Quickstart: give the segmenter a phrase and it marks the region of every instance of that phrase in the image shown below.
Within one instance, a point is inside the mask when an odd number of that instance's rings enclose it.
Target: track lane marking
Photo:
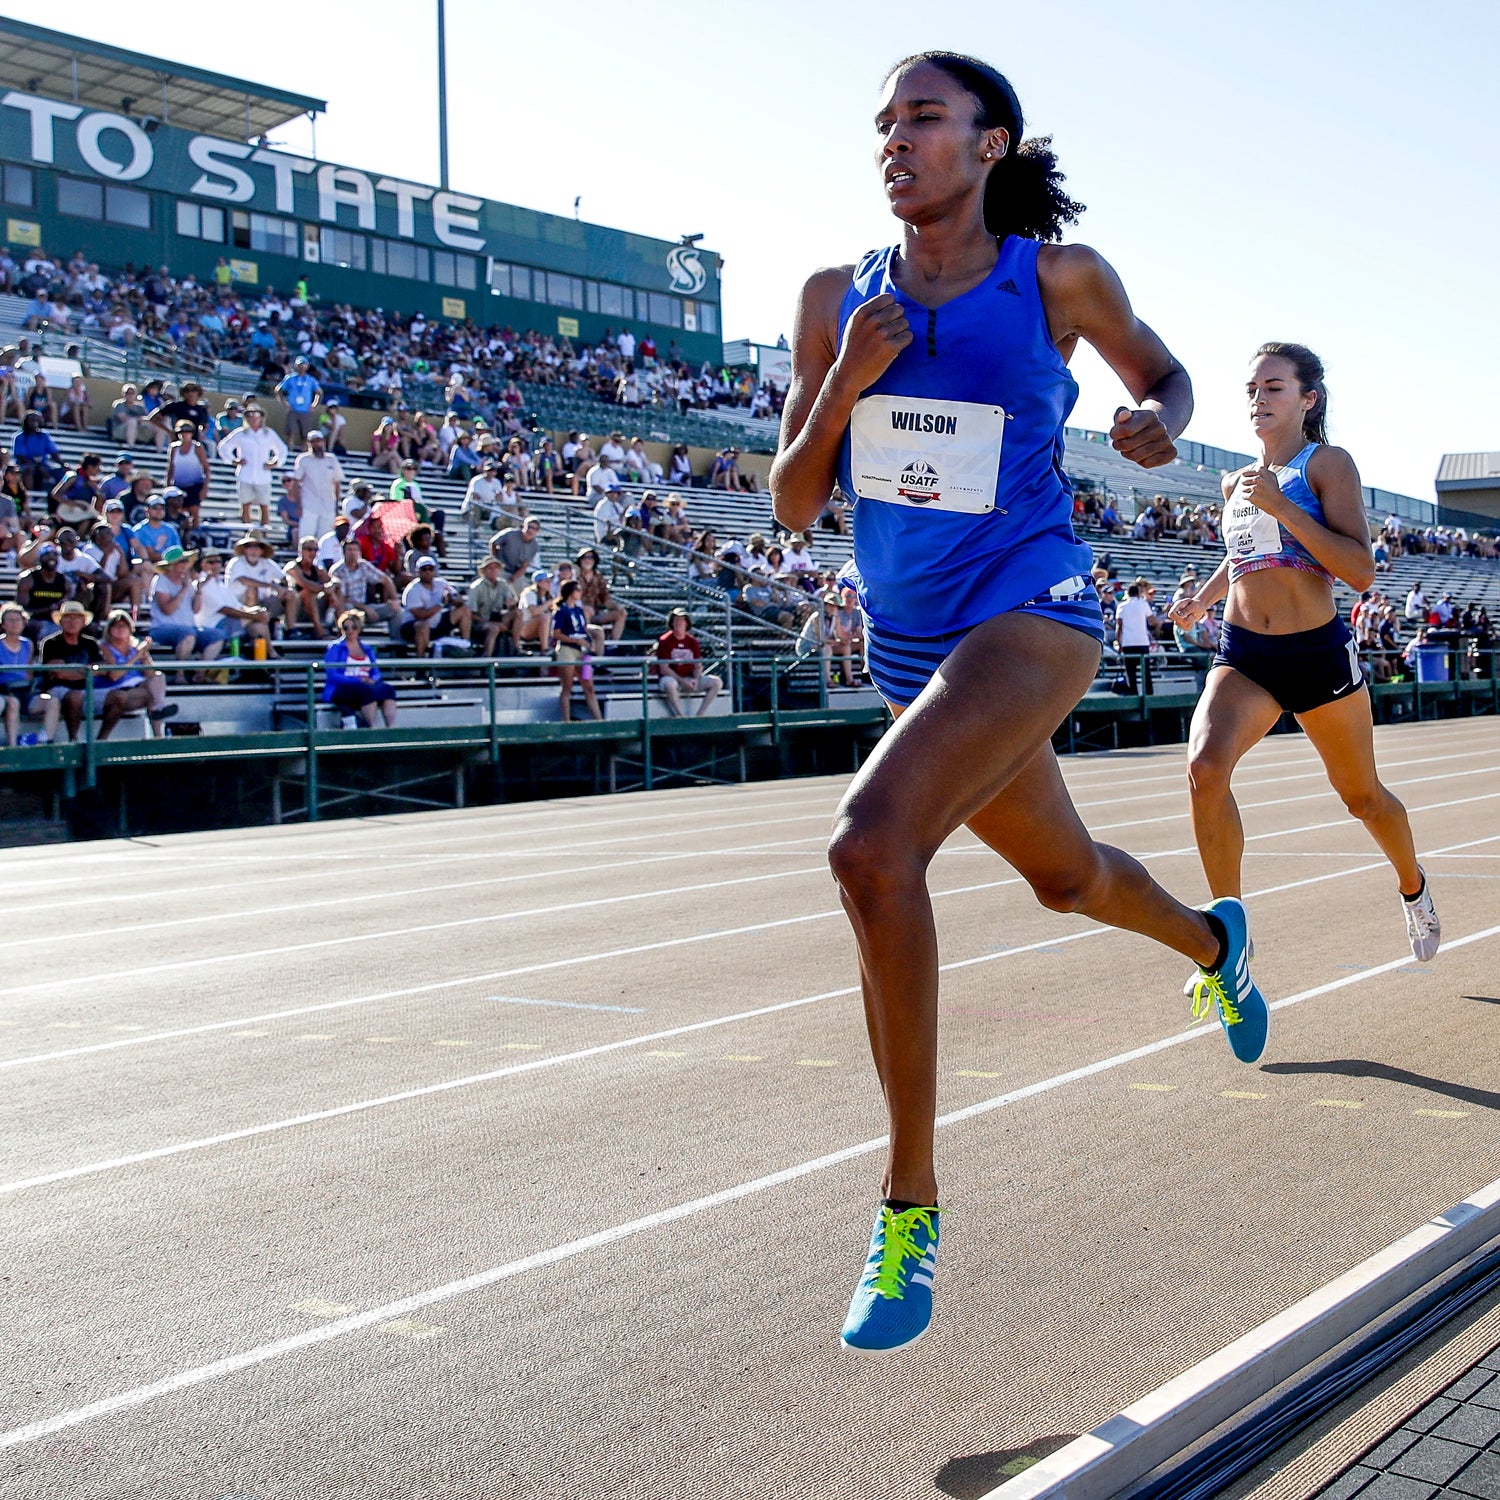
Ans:
[[[668,1226],[883,1150],[889,1141],[882,1135],[626,1222],[353,1315],[201,1365],[0,1434],[0,1450],[17,1447],[116,1412],[143,1406],[162,1397],[215,1381],[366,1328],[409,1317],[434,1305]],[[938,1116],[935,1128],[944,1129],[1220,1032],[1215,1021]],[[1362,982],[1412,963],[1407,955],[1361,972],[1317,986],[1276,1002],[1271,1009],[1280,1010]],[[1451,951],[1500,935],[1500,924],[1454,939],[1444,946]]]
[[[0,1060],[0,1071],[220,1031],[236,1027],[315,1014],[561,968],[625,957],[647,952],[843,916],[842,907],[726,930],[570,957],[518,968],[431,982],[405,988],[130,1037],[119,1040]],[[1252,892],[1253,898],[1386,867],[1383,857],[1356,867]],[[930,892],[932,899],[979,892],[1025,883],[1019,875],[1003,879]],[[1246,836],[1248,842],[1277,838],[1344,825],[1347,817],[1328,822]],[[1142,861],[1196,854],[1195,845],[1171,850],[1152,851],[1135,857]],[[1423,859],[1499,839],[1496,835],[1422,852]],[[1479,797],[1407,809],[1411,814],[1490,798],[1500,794],[1483,794]],[[1001,946],[987,950],[992,957],[1011,951],[1046,950],[1050,942],[1042,941],[1025,950],[1014,950]],[[961,967],[983,962],[984,958],[961,961]],[[822,864],[814,872],[825,873]]]

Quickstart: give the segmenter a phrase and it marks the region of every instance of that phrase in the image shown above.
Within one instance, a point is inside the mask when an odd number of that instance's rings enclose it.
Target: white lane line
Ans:
[[[226,963],[241,963],[350,945],[457,929],[533,916],[557,914],[713,888],[718,885],[749,883],[803,872],[774,872],[738,880],[683,887],[664,891],[627,893],[575,903],[562,903],[515,913],[492,913],[370,933],[358,932],[256,950],[212,953],[169,962],[126,969],[115,968],[90,975],[62,977],[0,988],[0,997],[36,993],[59,988],[104,983],[115,986],[123,980]],[[1159,817],[1123,820],[1089,829],[1095,833],[1188,820],[1191,812],[1182,811]],[[1330,787],[1315,793],[1241,804],[1241,811],[1257,810],[1334,797]],[[1500,770],[1500,766],[1486,766],[1473,771],[1454,772],[1388,782],[1393,787],[1417,785]],[[763,819],[724,827],[764,827]],[[805,821],[798,816],[778,822]],[[1478,797],[1458,800],[1465,802],[1484,800]],[[1486,796],[1500,797],[1500,791]]]
[[[212,1136],[1,1184],[0,1197],[37,1187],[127,1167],[398,1103],[584,1060],[688,1034],[709,1030],[858,993],[858,986],[846,986],[805,997],[605,1043],[434,1084],[421,1085],[382,1096]],[[1062,945],[1101,935],[1121,936],[1123,930],[1098,924],[1078,931],[940,964],[939,973],[954,972],[1032,952],[1056,951]],[[1357,870],[1328,873],[1246,894],[1245,900],[1343,878],[1348,875],[1387,867],[1383,859]],[[842,915],[841,910],[758,924],[762,929]],[[943,894],[960,894],[989,887],[963,887]],[[559,960],[533,968],[552,968],[575,960]],[[699,940],[712,940],[724,934],[702,934]],[[1016,884],[1015,878],[994,884]],[[1365,975],[1384,971],[1364,970]]]
[[[385,890],[363,890],[348,896],[293,902],[275,906],[236,909],[234,920],[352,905],[367,909],[382,900],[405,902],[417,896],[499,886],[548,878],[567,879],[652,864],[760,853],[775,853],[801,857],[800,846],[827,835],[821,833],[747,846],[718,847],[700,851],[644,854],[594,865],[489,877],[424,886],[394,886]],[[223,924],[225,916],[221,910],[203,914],[107,928],[91,926],[72,932],[49,929],[36,936],[0,941],[0,952],[24,946],[136,934],[196,924]],[[195,896],[206,890],[225,888],[244,891],[245,883],[239,880],[222,887],[196,885],[191,888]],[[32,918],[38,908],[31,908],[23,913],[11,913],[12,921]],[[537,851],[526,850],[528,862]],[[118,907],[118,894],[108,899]],[[325,882],[330,878],[325,872],[318,877]],[[58,903],[72,910],[73,903]]]
[[[336,1321],[217,1360],[0,1434],[0,1450],[21,1446],[106,1415],[145,1405],[167,1395],[203,1385],[392,1319],[408,1317],[426,1308],[758,1195],[884,1149],[888,1138],[880,1136],[558,1245]],[[1216,1023],[1186,1031],[942,1115],[934,1122],[940,1130],[1161,1053],[1219,1031]],[[1362,982],[1413,963],[1408,955],[1282,999],[1271,1008],[1280,1010]],[[1450,951],[1500,934],[1500,924],[1454,939],[1444,946]]]
[[[734,928],[577,955],[515,968],[457,977],[393,990],[131,1036],[105,1042],[0,1060],[0,1071],[148,1044],[397,999],[625,957],[844,916],[842,908],[833,909]],[[1285,837],[1347,825],[1347,816],[1338,819],[1247,836],[1247,843]],[[1023,883],[1019,875],[1008,878],[930,892],[932,899],[998,889]],[[1413,814],[1500,796],[1496,793],[1407,809]],[[1142,860],[1196,855],[1193,845],[1135,856]],[[810,873],[821,876],[827,871],[822,864],[802,871],[778,871],[781,877]],[[1370,865],[1309,879],[1307,884],[1380,866]],[[1423,852],[1425,857],[1446,852],[1439,849]],[[1456,844],[1447,848],[1467,848],[1470,844]]]
[[[532,1007],[566,1008],[578,1010],[612,1012],[634,1014],[645,1014],[645,1007],[635,1007],[551,1000],[542,1000],[493,995],[484,997],[486,1003],[492,1003]]]

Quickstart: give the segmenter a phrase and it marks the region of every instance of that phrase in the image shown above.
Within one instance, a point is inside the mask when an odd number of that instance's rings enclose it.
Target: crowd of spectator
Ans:
[[[629,327],[607,328],[597,343],[577,346],[567,338],[468,321],[445,321],[342,304],[316,305],[301,278],[287,294],[239,285],[223,256],[209,281],[131,265],[109,275],[79,250],[65,261],[38,248],[18,260],[0,245],[0,288],[30,298],[26,327],[62,335],[98,337],[127,350],[149,339],[205,366],[225,359],[251,366],[272,386],[295,373],[298,361],[338,399],[401,410],[407,393],[442,388],[444,409],[495,424],[526,402],[516,382],[567,388],[625,408],[684,412],[729,406],[766,419],[778,416],[784,393],[748,372],[689,362],[673,339],[663,352],[648,332],[638,339]]]

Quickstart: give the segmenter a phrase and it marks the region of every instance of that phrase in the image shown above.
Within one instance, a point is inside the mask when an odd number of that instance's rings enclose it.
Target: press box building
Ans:
[[[587,341],[627,324],[639,338],[649,330],[664,353],[674,341],[687,359],[721,361],[719,262],[713,252],[275,150],[263,139],[291,120],[324,112],[326,102],[0,17],[0,226],[13,255],[39,245],[64,258],[78,248],[107,271],[133,262],[209,279],[222,256],[239,285],[287,290],[304,277],[315,299],[549,332]]]

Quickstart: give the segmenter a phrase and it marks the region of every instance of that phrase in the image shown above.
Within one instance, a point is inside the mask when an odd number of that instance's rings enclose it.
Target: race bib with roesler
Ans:
[[[977,514],[994,510],[1006,413],[996,405],[875,394],[858,400],[851,416],[851,473],[857,497],[911,507]]]
[[[1246,500],[1235,498],[1227,504],[1223,513],[1223,533],[1227,550],[1232,560],[1244,562],[1258,557],[1277,555],[1284,551],[1279,524],[1275,518]]]

